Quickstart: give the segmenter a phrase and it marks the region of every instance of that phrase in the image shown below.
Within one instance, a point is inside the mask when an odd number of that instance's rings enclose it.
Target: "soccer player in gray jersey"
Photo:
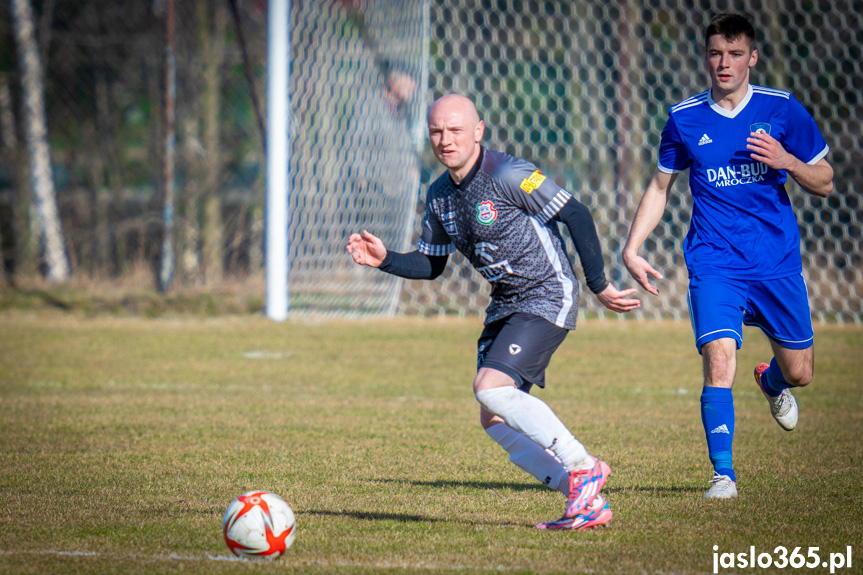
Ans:
[[[379,238],[366,231],[351,235],[346,248],[355,262],[409,279],[434,279],[444,271],[449,255],[457,248],[491,285],[491,298],[483,331],[478,342],[478,370],[472,386],[480,406],[480,422],[488,434],[508,452],[512,462],[568,498],[564,515],[558,520],[536,525],[542,529],[584,529],[610,522],[612,515],[608,502],[598,493],[611,473],[608,465],[592,456],[544,402],[528,393],[533,385],[545,386],[545,371],[552,355],[577,322],[578,283],[558,229],[558,221],[569,227],[589,287],[605,307],[620,313],[639,308],[640,301],[628,298],[637,290],[618,290],[605,279],[601,249],[590,212],[529,162],[480,146],[485,127],[472,101],[454,93],[436,101],[428,112],[428,132],[435,157],[448,169],[429,188],[418,250],[405,254],[388,251]]]

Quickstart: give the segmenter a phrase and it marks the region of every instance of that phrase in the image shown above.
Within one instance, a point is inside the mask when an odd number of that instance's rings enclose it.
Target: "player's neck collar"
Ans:
[[[468,187],[479,170],[482,164],[484,156],[485,148],[480,145],[480,152],[474,165],[466,177],[459,183],[455,183],[450,174],[448,175],[452,184],[459,189],[463,189]]]
[[[730,118],[734,118],[744,109],[751,99],[753,94],[753,88],[752,83],[748,84],[746,93],[742,100],[731,110],[725,109],[713,100],[712,93],[712,87],[707,92],[708,103],[714,111],[723,116]]]

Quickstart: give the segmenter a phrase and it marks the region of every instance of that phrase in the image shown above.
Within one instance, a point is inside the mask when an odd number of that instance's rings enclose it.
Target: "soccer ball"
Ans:
[[[224,515],[222,527],[223,536],[230,551],[235,555],[242,558],[257,558],[276,559],[286,552],[293,542],[296,528],[294,515],[290,507],[282,498],[268,491],[251,491],[238,496],[228,507]]]

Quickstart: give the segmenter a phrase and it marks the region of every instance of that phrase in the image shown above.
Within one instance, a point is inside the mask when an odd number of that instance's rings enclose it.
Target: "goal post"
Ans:
[[[295,2],[291,8],[290,73],[290,157],[275,149],[268,149],[268,171],[288,169],[287,225],[266,221],[287,230],[287,240],[275,246],[287,245],[289,285],[283,289],[268,282],[268,314],[271,289],[291,294],[286,304],[296,312],[352,314],[394,314],[402,285],[395,277],[355,265],[344,250],[348,235],[366,229],[381,238],[390,249],[406,250],[413,230],[420,176],[420,153],[423,145],[417,136],[426,103],[429,0],[329,0],[320,2]],[[268,271],[273,258],[282,257],[268,244]]]
[[[273,321],[285,321],[288,313],[288,200],[290,188],[289,168],[290,160],[289,124],[290,112],[289,84],[290,58],[290,0],[270,0],[268,15],[267,74],[267,132],[266,179],[266,257],[265,264],[266,286],[266,316]]]

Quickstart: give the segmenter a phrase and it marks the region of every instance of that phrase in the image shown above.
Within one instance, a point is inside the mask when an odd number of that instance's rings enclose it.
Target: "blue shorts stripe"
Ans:
[[[728,329],[720,329],[702,335],[696,339],[696,345],[699,346],[714,340],[723,338],[724,337],[733,337],[738,343],[738,349],[742,344],[742,335],[734,330]],[[728,333],[733,334],[732,336],[724,335],[718,335],[718,334]],[[706,337],[707,339],[702,342]]]
[[[743,341],[743,325],[759,327],[768,338],[781,346],[791,349],[805,349],[812,345],[814,337],[805,279],[800,273],[789,277],[766,280],[743,280],[718,277],[693,277],[690,281],[688,300],[696,347],[700,350],[705,343],[724,337],[733,337],[741,348]]]

